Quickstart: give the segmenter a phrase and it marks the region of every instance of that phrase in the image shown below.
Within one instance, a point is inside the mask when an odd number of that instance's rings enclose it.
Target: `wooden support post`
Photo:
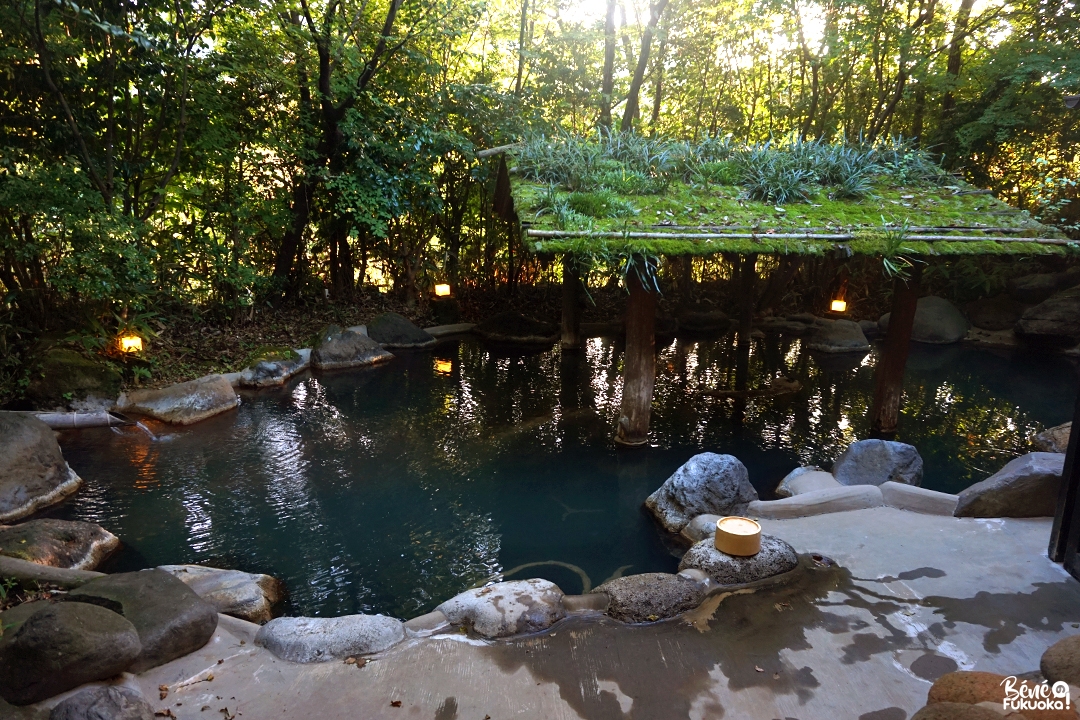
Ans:
[[[902,395],[904,374],[910,343],[919,291],[921,265],[915,264],[907,281],[900,278],[894,280],[893,300],[889,324],[881,355],[875,368],[876,388],[871,413],[871,437],[891,440],[896,435]]]
[[[1078,455],[1080,451],[1080,392],[1078,392],[1074,407],[1073,428],[1077,430],[1070,433],[1056,510],[1048,551],[1049,558],[1054,562],[1064,562],[1067,570],[1075,577],[1079,574],[1076,559],[1077,546],[1080,535],[1080,505],[1077,501],[1080,494],[1080,465]]]
[[[620,415],[615,438],[616,443],[625,446],[638,446],[646,444],[647,440],[655,374],[655,325],[656,297],[652,290],[643,285],[636,272],[632,268],[626,275],[629,293],[625,320],[626,340],[624,359],[624,377]]]
[[[571,254],[565,254],[563,258],[562,287],[561,349],[578,349],[582,347],[582,340],[580,328],[581,302],[581,280],[580,271],[576,260]]]

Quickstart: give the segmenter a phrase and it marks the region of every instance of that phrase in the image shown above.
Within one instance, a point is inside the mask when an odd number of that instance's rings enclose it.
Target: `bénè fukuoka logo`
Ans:
[[[1014,676],[1008,676],[1000,683],[1004,688],[1003,706],[1005,711],[1012,711],[1021,712],[1027,710],[1070,710],[1070,688],[1068,684],[1062,681],[1058,681],[1049,686],[1045,680],[1040,684],[1020,681]]]

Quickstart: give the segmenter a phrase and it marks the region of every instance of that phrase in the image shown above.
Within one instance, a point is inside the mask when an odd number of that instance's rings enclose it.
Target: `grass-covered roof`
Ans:
[[[724,138],[696,144],[644,138],[628,134],[590,139],[568,137],[534,138],[511,150],[511,196],[531,251],[595,254],[709,255],[722,252],[746,253],[819,254],[833,250],[878,255],[1063,254],[1080,248],[1059,232],[947,173],[922,151],[900,141],[858,146],[832,145],[815,141],[796,141],[779,145],[739,146]]]

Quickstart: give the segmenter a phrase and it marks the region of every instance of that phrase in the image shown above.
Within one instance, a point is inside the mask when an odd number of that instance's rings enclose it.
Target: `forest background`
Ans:
[[[1062,96],[1080,91],[1080,13],[1070,0],[368,0],[3,0],[0,10],[0,350],[0,402],[16,397],[30,381],[43,344],[65,343],[86,353],[110,354],[117,334],[134,329],[155,347],[133,378],[149,382],[241,366],[259,344],[300,344],[323,321],[360,322],[366,313],[391,307],[422,318],[433,282],[450,282],[470,315],[510,300],[537,310],[555,302],[558,261],[524,253],[519,235],[492,211],[497,159],[479,159],[477,151],[541,134],[619,132],[689,141],[729,136],[740,143],[788,142],[797,137],[858,145],[902,136],[972,183],[1080,239],[1080,113],[1066,109]],[[923,276],[960,294],[989,294],[1026,266],[1014,260],[966,260]],[[696,260],[695,278],[704,283],[730,278],[730,262]],[[800,271],[804,284],[828,285],[836,263],[815,260]],[[862,291],[868,311],[879,305],[888,284],[867,275]],[[595,268],[590,283],[613,290],[616,268]]]

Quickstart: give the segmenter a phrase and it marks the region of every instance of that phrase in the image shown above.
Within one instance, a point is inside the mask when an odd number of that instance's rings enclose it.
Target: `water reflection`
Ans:
[[[874,357],[816,358],[797,340],[755,340],[745,363],[748,387],[761,387],[780,375],[800,380],[804,389],[792,396],[736,402],[700,395],[700,388],[734,387],[738,361],[735,343],[676,340],[659,350],[651,448],[618,452],[611,440],[620,400],[622,347],[615,341],[591,338],[582,351],[514,353],[468,342],[441,345],[430,352],[405,353],[385,368],[299,377],[287,388],[247,395],[239,411],[185,429],[153,427],[167,442],[137,431],[81,430],[63,435],[64,454],[88,484],[51,515],[99,522],[126,542],[112,570],[191,561],[275,574],[287,581],[293,613],[331,615],[370,611],[412,617],[467,587],[525,566],[521,574],[548,577],[573,593],[621,572],[672,571],[677,563],[641,505],[645,497],[692,454],[705,450],[732,453],[744,461],[763,496],[797,463],[828,464],[853,440],[867,435]],[[1032,358],[955,347],[913,349],[907,378],[900,438],[918,446],[926,461],[926,486],[952,492],[982,478],[1027,449],[1027,438],[1041,426],[1067,420],[1076,383],[1071,366],[1060,358]]]

